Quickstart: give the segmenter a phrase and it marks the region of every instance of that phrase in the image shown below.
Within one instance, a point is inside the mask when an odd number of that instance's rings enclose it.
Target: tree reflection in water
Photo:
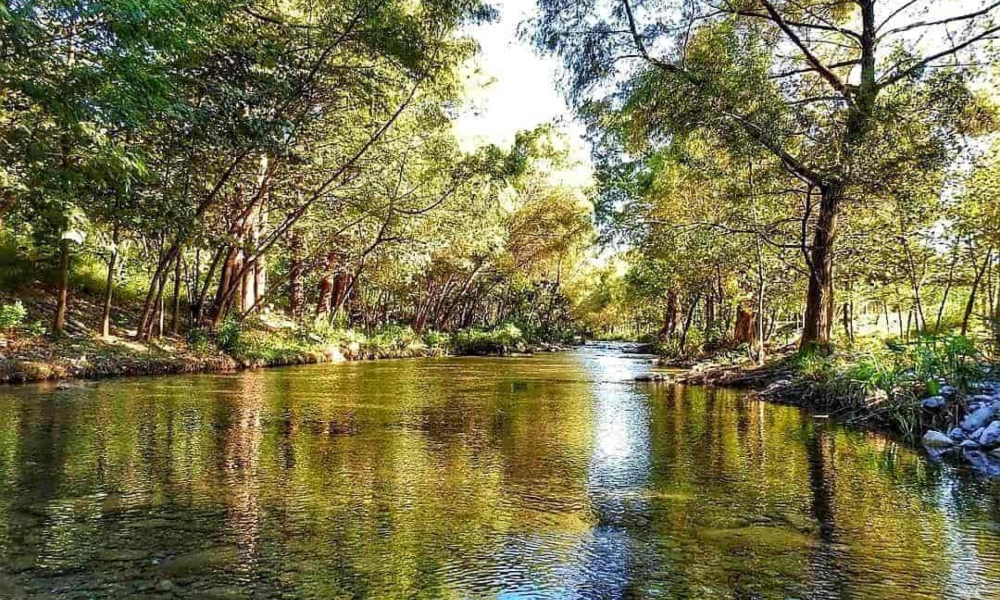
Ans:
[[[614,350],[592,350],[526,359],[436,359],[306,367],[234,374],[113,381],[63,390],[37,387],[7,388],[0,395],[0,597],[46,593],[68,598],[154,596],[329,597],[811,597],[815,598],[988,597],[1000,584],[999,485],[924,460],[918,453],[885,438],[820,423],[796,409],[765,404],[728,392],[633,383],[631,379],[649,365]]]

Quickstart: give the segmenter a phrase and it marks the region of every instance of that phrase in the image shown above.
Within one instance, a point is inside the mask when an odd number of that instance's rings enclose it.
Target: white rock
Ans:
[[[922,441],[923,445],[930,448],[937,448],[950,447],[954,445],[954,441],[943,433],[935,430],[928,430],[923,436]]]
[[[983,446],[989,448],[1000,445],[1000,420],[996,420],[988,425],[978,438],[979,443]]]
[[[960,427],[955,427],[948,433],[949,437],[957,442],[959,442],[966,438],[965,433]]]
[[[943,407],[946,403],[946,399],[942,396],[932,396],[924,399],[921,403],[921,407],[928,409],[937,409]]]
[[[962,420],[960,424],[962,428],[967,431],[974,431],[986,425],[993,418],[993,410],[992,406],[983,406],[966,415]]]

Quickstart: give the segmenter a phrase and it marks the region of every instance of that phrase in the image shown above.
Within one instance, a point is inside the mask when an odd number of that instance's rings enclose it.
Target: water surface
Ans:
[[[631,382],[649,364],[615,349],[589,349],[572,353],[513,359],[429,359],[313,366],[227,374],[119,380],[64,389],[34,386],[0,388],[0,598],[1000,598],[1000,483],[928,461],[917,451],[877,435],[842,429],[795,409],[753,401],[733,392]]]

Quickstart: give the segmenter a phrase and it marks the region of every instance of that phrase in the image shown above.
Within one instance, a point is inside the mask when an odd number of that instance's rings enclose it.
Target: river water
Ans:
[[[800,410],[747,399],[735,392],[632,382],[650,363],[612,346],[529,358],[403,360],[287,368],[226,374],[129,379],[61,389],[42,386],[0,388],[0,598],[1000,598],[1000,483],[927,461],[922,453],[884,437],[837,427]]]

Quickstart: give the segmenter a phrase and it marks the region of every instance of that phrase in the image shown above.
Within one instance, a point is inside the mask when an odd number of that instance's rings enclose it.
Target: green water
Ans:
[[[441,598],[1000,598],[1000,484],[927,461],[920,452],[875,435],[837,428],[796,409],[751,401],[734,392],[671,388],[629,381],[649,364],[611,348],[529,358],[406,360],[290,368],[232,374],[122,380],[65,389],[36,386],[0,389],[0,598]]]

